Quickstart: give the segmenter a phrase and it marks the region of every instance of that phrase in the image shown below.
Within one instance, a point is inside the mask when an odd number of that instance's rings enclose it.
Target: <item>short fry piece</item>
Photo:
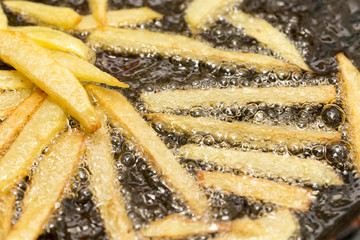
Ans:
[[[23,209],[22,215],[9,233],[6,239],[11,240],[16,240],[20,239],[27,240],[31,240],[36,239],[41,232],[43,225],[55,207],[55,203],[59,201],[66,186],[71,179],[71,177],[84,150],[84,138],[79,132],[70,130],[59,137],[59,138],[40,162],[31,180],[31,183],[27,192],[24,198]]]
[[[87,158],[87,163],[91,174],[90,179],[90,183],[96,200],[99,204],[99,208],[102,218],[103,218],[106,231],[109,237],[114,240],[121,239],[127,240],[136,239],[136,235],[132,227],[132,224],[128,218],[125,208],[125,203],[122,197],[122,194],[119,190],[119,186],[114,162],[114,158],[111,152],[112,148],[109,135],[106,126],[105,117],[101,111],[97,111],[101,120],[102,126],[100,129],[90,136],[87,142],[87,148],[86,152]]]
[[[258,41],[263,43],[272,50],[290,62],[306,70],[310,71],[310,69],[303,59],[300,53],[293,43],[289,40],[287,36],[276,28],[272,26],[269,22],[260,18],[253,16],[244,12],[240,10],[235,11],[230,13],[226,18],[232,25],[245,29],[245,33],[250,36],[256,38]]]
[[[185,109],[197,106],[201,106],[205,107],[210,106],[215,103],[222,103],[227,106],[236,103],[241,105],[250,102],[263,102],[270,104],[288,105],[295,103],[303,103],[307,102],[324,103],[330,102],[336,99],[336,90],[334,86],[330,85],[325,86],[307,87],[288,87],[266,88],[242,88],[218,89],[214,88],[205,90],[201,89],[163,91],[155,93],[145,93],[140,96],[148,106],[150,111],[160,112],[169,109]]]
[[[96,59],[95,52],[80,40],[68,34],[61,31],[52,29],[48,27],[30,26],[26,26],[24,27],[10,27],[9,30],[15,31],[23,33],[27,36],[35,41],[40,45],[45,48],[52,50],[67,52],[72,53],[90,62],[90,63],[94,63]]]
[[[12,193],[8,193],[2,198],[0,198],[0,239],[2,240],[6,239],[6,235],[7,235],[11,228],[11,222],[14,214],[13,209],[15,204],[16,196]]]
[[[343,185],[343,181],[334,171],[331,167],[324,163],[317,160],[307,158],[305,159],[301,159],[297,157],[282,155],[277,155],[272,153],[258,152],[244,152],[236,150],[210,147],[202,147],[190,144],[191,145],[185,145],[179,149],[180,155],[186,158],[195,159],[202,159],[217,164],[223,165],[242,170],[249,173],[254,173],[258,176],[275,178],[276,177],[282,178],[286,180],[296,179],[310,184],[315,183],[319,185]]]
[[[327,132],[311,130],[302,130],[295,127],[287,126],[273,126],[262,124],[253,124],[246,122],[233,122],[231,123],[209,118],[201,117],[196,118],[188,116],[173,115],[158,113],[146,114],[146,117],[154,122],[158,120],[163,121],[177,131],[191,134],[195,132],[202,132],[214,135],[218,132],[221,132],[224,136],[225,140],[231,140],[237,143],[237,139],[241,141],[243,136],[251,134],[264,138],[281,139],[285,140],[290,139],[308,140],[314,142],[320,142],[332,140],[341,140],[341,133],[336,131]]]
[[[14,12],[25,16],[29,18],[29,21],[33,22],[37,24],[50,26],[61,29],[68,30],[74,28],[81,20],[81,16],[72,9],[64,7],[57,7],[39,3],[35,3],[30,1],[4,1],[5,6]]]
[[[48,99],[46,99],[34,114],[30,120],[24,127],[17,138],[12,144],[9,149],[0,160],[0,191],[7,192],[16,182],[24,177],[29,173],[29,169],[41,152],[60,131],[64,129],[67,123],[65,114],[59,106]]]
[[[307,189],[276,182],[264,179],[255,178],[243,175],[236,176],[231,173],[211,172],[199,170],[197,171],[198,181],[203,187],[210,187],[223,190],[229,192],[242,196],[262,200],[266,202],[270,202],[278,205],[303,211],[307,211],[313,199],[313,194],[312,190]]]
[[[91,10],[93,16],[99,24],[101,26],[105,26],[106,24],[106,16],[107,4],[107,0],[88,0],[90,10]]]
[[[0,90],[8,90],[27,89],[31,89],[33,86],[32,82],[22,74],[20,72],[13,70],[0,70]]]
[[[5,62],[11,65],[20,72],[30,79],[34,83],[51,97],[71,115],[81,123],[87,131],[92,132],[96,131],[100,127],[100,123],[97,117],[95,111],[85,90],[81,84],[71,72],[59,64],[51,56],[49,51],[36,44],[33,40],[29,39],[21,33],[2,30],[0,33],[0,58]]]
[[[0,6],[0,29],[7,29],[8,25],[8,21],[7,17],[4,12],[1,5]]]
[[[159,175],[163,175],[166,181],[180,194],[195,213],[201,215],[208,209],[208,202],[206,196],[196,184],[194,179],[186,171],[180,164],[173,154],[164,144],[155,132],[137,112],[124,96],[117,92],[92,85],[87,85],[87,90],[95,96],[98,102],[103,108],[113,123],[124,128],[138,143],[148,155],[151,159],[154,166],[158,171]]]
[[[0,110],[14,109],[16,106],[31,94],[31,90],[29,89],[20,89],[15,91],[11,91],[1,92],[0,95]]]
[[[104,83],[108,85],[127,88],[130,87],[126,84],[121,82],[109,74],[102,71],[90,63],[76,56],[67,53],[54,51],[52,53],[53,58],[60,64],[71,71],[79,80],[90,81],[100,83]]]
[[[18,133],[31,117],[34,112],[38,109],[47,96],[46,94],[39,89],[37,89],[27,98],[16,107],[13,112],[9,115],[5,121],[0,124],[0,153],[2,153],[11,143],[15,138]]]

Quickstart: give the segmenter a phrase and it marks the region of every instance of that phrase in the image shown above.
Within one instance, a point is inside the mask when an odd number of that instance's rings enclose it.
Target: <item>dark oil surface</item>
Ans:
[[[130,85],[129,89],[119,89],[133,104],[141,112],[146,112],[146,107],[138,97],[144,92],[154,92],[170,89],[246,87],[291,86],[299,86],[333,84],[337,87],[339,81],[336,76],[337,66],[335,54],[342,51],[360,67],[359,45],[360,41],[360,2],[356,0],[293,0],[289,1],[269,0],[245,0],[240,6],[244,11],[259,15],[281,29],[292,40],[305,55],[305,60],[316,73],[296,73],[258,72],[238,66],[223,64],[219,66],[183,59],[176,56],[165,59],[159,56],[143,56],[128,54],[119,54],[97,51],[96,66]],[[353,170],[352,164],[345,160],[348,152],[343,142],[334,145],[311,145],[303,146],[300,152],[295,153],[287,146],[279,146],[274,150],[276,154],[289,153],[303,158],[315,156],[320,160],[325,160],[335,168],[345,182],[345,186],[335,187],[325,187],[309,186],[316,191],[317,200],[313,202],[308,213],[297,212],[301,225],[300,239],[326,239],[342,230],[360,211],[360,182]],[[127,202],[126,208],[136,230],[152,221],[176,212],[190,213],[179,197],[175,194],[147,163],[131,141],[122,136],[119,129],[113,128],[111,139],[115,153],[114,162],[118,170],[118,178],[123,186],[122,193]],[[197,108],[175,113],[184,115],[213,117],[226,121],[266,122],[275,125],[280,124],[295,125],[301,128],[312,126],[323,128],[318,123],[319,118],[328,128],[337,128],[344,132],[343,139],[345,143],[347,139],[346,130],[347,121],[340,123],[343,117],[341,102],[336,102],[331,110],[327,104],[286,106],[266,105],[259,103],[250,103],[244,106],[227,106],[211,109]],[[50,220],[39,239],[107,239],[102,220],[88,186],[89,173],[86,166],[81,166],[72,186],[72,192],[62,202],[61,206]],[[192,36],[184,20],[184,14],[188,1],[174,0],[109,0],[109,9],[117,9],[147,6],[163,14],[163,19],[141,27],[157,31],[173,32]],[[277,208],[270,204],[241,197],[231,194],[226,194],[207,189],[207,195],[211,199],[214,219],[222,221],[234,219],[245,215],[256,218]],[[246,36],[241,29],[237,29],[220,19],[206,32],[199,34],[201,39],[210,42],[213,46],[251,52],[273,53],[260,44],[253,38]],[[224,147],[228,147],[230,143],[217,143],[210,135],[186,136],[152,125],[169,149],[175,149],[189,142]],[[85,0],[36,0],[47,4],[71,7],[81,14],[89,14],[89,9]],[[204,162],[190,159],[181,159],[182,165],[191,173],[198,168],[209,170],[228,171]],[[11,13],[5,8],[11,25],[28,25],[22,18]],[[248,151],[257,148],[250,143],[237,148]],[[335,111],[337,117],[330,119],[326,111]],[[9,69],[7,65],[0,65],[0,69]],[[202,236],[197,239],[208,239],[210,236]],[[292,184],[303,185],[300,181]]]

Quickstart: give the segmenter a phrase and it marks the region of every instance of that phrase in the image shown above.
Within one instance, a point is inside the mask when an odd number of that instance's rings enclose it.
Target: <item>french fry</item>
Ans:
[[[27,175],[32,164],[41,153],[42,151],[59,132],[65,128],[67,122],[65,114],[61,108],[50,100],[46,99],[24,127],[16,139],[5,154],[0,160],[0,192],[6,192],[18,181]]]
[[[4,12],[1,5],[0,6],[0,29],[7,29],[8,25],[8,21],[7,17]]]
[[[87,148],[86,152],[87,158],[87,163],[91,174],[90,177],[90,184],[96,200],[99,204],[98,206],[104,223],[107,234],[111,239],[127,239],[125,240],[137,239],[131,223],[127,215],[128,214],[125,208],[125,203],[122,194],[119,190],[120,187],[118,183],[116,171],[114,163],[114,158],[112,154],[112,148],[108,131],[106,126],[105,117],[101,111],[97,111],[101,120],[102,126],[100,129],[90,136],[87,142]]]
[[[251,67],[257,67],[262,69],[267,68],[271,69],[276,68],[285,68],[289,70],[298,70],[298,67],[273,58],[268,56],[258,54],[229,51],[213,48],[208,44],[185,36],[173,34],[153,32],[147,30],[131,29],[125,29],[106,27],[107,28],[98,29],[91,33],[87,40],[89,44],[96,48],[100,48],[111,51],[120,52],[129,51],[143,53],[154,52],[165,56],[174,55],[180,55],[184,57],[188,57],[195,60],[205,60],[210,59],[220,63],[220,62],[225,61],[233,62],[240,65],[247,65]]]
[[[67,52],[72,53],[90,62],[90,63],[94,63],[96,59],[95,52],[80,40],[68,34],[61,31],[52,29],[48,27],[30,26],[23,27],[9,27],[9,30],[20,32],[24,34],[35,41],[41,46],[48,49],[53,50]]]
[[[51,26],[57,28],[68,30],[74,28],[81,20],[81,16],[72,9],[64,7],[57,7],[39,3],[35,3],[30,1],[3,1],[4,5],[13,12],[23,15],[28,18],[28,20],[34,23],[41,25]]]
[[[10,145],[12,141],[14,141],[16,136],[23,127],[29,120],[34,112],[39,108],[41,104],[45,99],[47,95],[39,89],[36,89],[33,93],[17,106],[11,114],[7,117],[5,121],[0,124],[0,153],[4,152],[5,149]]]
[[[282,206],[303,211],[307,211],[314,197],[314,194],[312,190],[289,185],[282,183],[264,179],[255,178],[243,175],[233,175],[232,173],[212,172],[198,170],[197,172],[199,184],[205,187],[210,187],[223,190],[227,192],[232,192],[235,194],[246,197],[253,198],[276,204]]]
[[[89,6],[90,9],[94,18],[98,22],[100,26],[105,26],[106,24],[106,16],[107,4],[107,0],[88,0]]]
[[[107,73],[102,71],[93,65],[86,61],[76,56],[66,53],[62,52],[52,51],[52,57],[60,64],[71,71],[79,80],[90,81],[100,83],[104,83],[108,85],[127,88],[130,87],[126,84],[121,82]]]
[[[294,64],[306,70],[311,71],[310,69],[303,59],[300,53],[293,43],[289,40],[287,36],[276,28],[272,26],[269,22],[260,18],[253,16],[244,12],[240,10],[237,10],[230,13],[226,16],[226,20],[236,27],[244,28],[246,35],[256,38],[259,42],[263,43],[272,50],[277,53],[285,59]]]
[[[51,97],[71,115],[80,122],[85,129],[91,133],[100,128],[100,123],[96,115],[94,108],[91,104],[88,96],[84,88],[76,78],[70,71],[59,64],[51,56],[49,51],[36,44],[33,40],[29,39],[21,33],[2,30],[0,33],[0,58],[5,62],[11,65],[20,72],[30,79],[34,83]]]
[[[336,99],[336,90],[334,86],[330,85],[325,86],[307,87],[287,87],[265,88],[242,88],[218,89],[214,88],[205,90],[201,89],[163,91],[155,93],[145,93],[141,95],[142,100],[145,102],[151,111],[160,112],[169,109],[185,109],[197,106],[207,107],[217,103],[223,103],[228,106],[235,103],[240,104],[244,104],[250,102],[263,102],[270,104],[289,105],[295,103],[303,103],[307,102],[326,103],[330,102]]]
[[[225,165],[236,169],[240,169],[248,173],[254,173],[258,176],[275,178],[276,177],[282,178],[286,180],[297,179],[309,184],[314,183],[320,185],[342,185],[344,184],[342,180],[334,171],[331,167],[324,163],[314,159],[302,159],[297,157],[282,155],[276,155],[272,153],[258,152],[245,152],[229,149],[223,149],[211,147],[202,147],[190,144],[182,146],[179,150],[179,154],[185,158],[206,160],[215,164]]]
[[[15,204],[16,196],[12,193],[8,193],[0,199],[0,238],[1,240],[5,240],[7,235],[11,228],[11,222],[14,214],[13,209]]]
[[[59,137],[49,151],[40,162],[31,180],[29,189],[25,195],[23,202],[23,211],[17,223],[13,226],[6,239],[11,240],[19,240],[17,239],[30,240],[37,239],[41,232],[43,225],[55,207],[56,202],[59,201],[76,168],[84,149],[84,137],[77,131],[68,130],[68,131]]]
[[[25,89],[29,89],[33,88],[33,85],[31,81],[22,74],[20,72],[13,70],[0,70],[0,90],[10,90]]]
[[[336,131],[328,131],[330,132],[311,130],[303,130],[290,126],[273,126],[262,124],[253,124],[246,122],[233,122],[231,123],[219,120],[203,117],[198,117],[196,118],[188,116],[173,115],[158,113],[153,113],[151,114],[145,114],[146,117],[154,122],[158,120],[165,122],[176,131],[189,134],[202,132],[214,135],[218,132],[221,132],[224,136],[225,140],[229,140],[236,141],[236,143],[241,143],[242,138],[247,135],[255,135],[264,138],[270,138],[273,140],[285,140],[292,139],[305,140],[313,142],[322,142],[334,140],[341,140],[341,133]]]
[[[149,8],[145,7],[140,8],[124,9],[109,11],[106,12],[106,18],[108,26],[117,27],[123,27],[140,24],[141,23],[145,23],[162,18],[162,15],[156,12]],[[98,24],[93,15],[87,15],[82,17],[82,21],[76,26],[74,30],[78,32],[88,32],[93,30],[97,28]]]
[[[12,109],[12,110],[21,102],[31,94],[31,89],[21,89],[14,91],[10,91],[0,92],[0,111],[3,110],[7,110]]]
[[[87,85],[86,87],[89,92],[94,95],[100,105],[106,112],[113,124],[123,127],[139,144],[152,161],[152,165],[156,168],[158,174],[163,176],[167,183],[183,197],[186,203],[190,206],[194,213],[201,215],[208,209],[208,202],[205,195],[196,184],[194,179],[186,171],[180,164],[173,154],[164,144],[151,127],[140,116],[126,98],[119,93],[111,90],[92,85]]]
[[[14,109],[15,108],[9,108],[1,110],[0,111],[0,120],[3,120],[7,118],[11,113]]]

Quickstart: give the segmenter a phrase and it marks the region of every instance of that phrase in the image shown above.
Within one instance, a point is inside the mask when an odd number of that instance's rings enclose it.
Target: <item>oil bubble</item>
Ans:
[[[323,109],[322,114],[321,112],[321,117],[326,126],[334,128],[336,128],[345,122],[345,114],[343,110],[337,105],[333,104],[327,104]]]
[[[326,149],[325,156],[328,161],[332,163],[340,162],[344,162],[347,160],[348,160],[351,150],[351,146],[348,142],[344,141],[333,141],[326,144]]]

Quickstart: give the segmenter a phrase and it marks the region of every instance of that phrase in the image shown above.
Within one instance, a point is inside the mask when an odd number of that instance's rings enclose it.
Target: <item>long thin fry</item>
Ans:
[[[102,218],[104,221],[105,227],[107,234],[111,239],[118,240],[122,239],[127,240],[136,239],[136,235],[132,227],[132,224],[128,218],[124,200],[120,191],[114,162],[114,158],[112,154],[112,148],[108,131],[106,126],[105,117],[101,111],[97,111],[102,123],[102,127],[97,131],[91,135],[87,142],[87,148],[86,152],[87,158],[87,163],[91,174],[90,179],[91,186],[96,200],[99,204],[99,208]]]
[[[288,87],[266,88],[250,88],[210,89],[202,90],[204,89],[179,90],[167,91],[163,91],[155,93],[145,93],[140,96],[148,106],[151,111],[160,112],[169,109],[185,109],[197,106],[210,106],[217,103],[223,103],[228,106],[235,103],[240,104],[251,102],[264,102],[270,104],[275,104],[284,105],[296,103],[314,102],[319,103],[325,103],[330,102],[336,99],[336,90],[334,86],[330,85],[325,86],[307,87]]]
[[[152,114],[146,114],[146,117],[154,122],[159,120],[164,122],[177,131],[190,134],[202,132],[214,135],[218,132],[221,132],[226,140],[236,141],[236,143],[240,143],[245,135],[255,135],[264,138],[270,138],[273,140],[285,140],[292,139],[305,140],[313,142],[321,142],[333,140],[341,140],[341,133],[336,131],[329,132],[312,130],[303,130],[290,126],[273,126],[262,124],[253,124],[246,122],[233,122],[231,123],[209,118],[201,117],[196,118],[188,116],[182,116],[157,113]]]
[[[257,39],[260,42],[264,43],[268,47],[290,62],[306,70],[310,70],[310,69],[303,59],[300,53],[293,43],[289,40],[287,36],[276,28],[272,26],[269,22],[260,18],[253,16],[244,12],[240,10],[237,10],[230,13],[226,18],[231,24],[237,27],[243,28],[246,34]]]
[[[228,61],[243,65],[247,65],[251,67],[267,68],[271,69],[276,68],[285,68],[289,70],[298,70],[298,67],[273,58],[271,57],[258,54],[229,51],[213,48],[208,44],[185,36],[173,34],[153,32],[147,30],[131,29],[124,29],[108,27],[96,30],[88,37],[87,42],[96,48],[101,48],[112,51],[121,52],[139,52],[143,53],[154,52],[165,56],[174,55],[179,55],[197,60],[205,60],[210,59],[217,62]]]
[[[94,132],[100,127],[100,123],[97,117],[94,109],[84,88],[76,78],[70,71],[59,64],[51,56],[48,50],[44,49],[33,41],[22,34],[17,32],[1,30],[0,33],[0,58],[5,62],[11,65],[16,69],[27,77],[57,102],[83,126],[90,132]]]
[[[129,134],[132,135],[145,152],[151,159],[154,166],[158,171],[159,175],[163,175],[166,181],[180,194],[195,213],[202,215],[208,207],[208,202],[205,195],[196,184],[194,180],[179,163],[173,154],[164,144],[151,127],[140,116],[124,96],[117,92],[92,85],[88,85],[87,90],[91,92],[96,98],[98,102],[104,109],[113,123],[126,129]]]
[[[264,179],[255,178],[243,175],[234,175],[230,173],[215,172],[211,172],[199,170],[197,173],[198,177],[198,182],[205,187],[210,187],[223,190],[228,192],[232,192],[238,195],[270,202],[278,205],[303,211],[307,211],[313,199],[313,194],[312,190],[307,189],[276,182]]]
[[[30,26],[23,27],[10,27],[9,30],[20,32],[24,34],[35,41],[40,45],[45,48],[52,50],[67,52],[72,53],[90,62],[90,63],[94,63],[96,59],[95,52],[80,40],[68,34],[61,31],[52,29],[48,27]]]
[[[1,110],[0,111],[0,119],[2,120],[7,118],[15,108],[9,108]]]
[[[28,20],[37,24],[50,26],[66,30],[74,28],[81,20],[81,16],[72,9],[71,8],[51,6],[46,4],[36,3],[29,1],[3,1],[4,5],[9,9],[14,12],[25,16],[25,17],[29,18]]]
[[[12,144],[9,149],[0,160],[0,191],[6,192],[20,179],[24,177],[29,173],[29,169],[33,163],[45,147],[59,132],[65,128],[67,122],[66,117],[63,111],[59,106],[48,99],[46,99],[34,114],[30,120],[24,127],[17,138]]]
[[[13,109],[21,102],[31,94],[31,89],[20,89],[15,91],[11,91],[1,92],[0,95],[0,110]]]
[[[162,18],[162,15],[156,12],[149,8],[145,7],[140,8],[124,9],[109,11],[106,12],[106,20],[108,26],[117,27],[122,27],[136,25],[141,23],[145,23]],[[93,15],[87,15],[82,17],[82,21],[76,26],[74,30],[80,32],[88,32],[93,30],[97,28],[98,24]]]
[[[11,228],[11,222],[14,214],[13,210],[15,203],[16,197],[13,193],[9,193],[0,199],[0,240],[5,240],[7,235]]]
[[[106,16],[107,4],[107,0],[88,0],[90,10],[91,10],[93,16],[99,24],[101,26],[105,26],[106,24]]]
[[[53,58],[60,64],[71,71],[79,80],[90,81],[100,83],[104,83],[108,85],[127,88],[130,87],[126,84],[121,82],[107,73],[102,71],[93,65],[86,61],[76,56],[67,53],[54,51],[52,53]]]
[[[229,149],[223,149],[211,147],[202,147],[190,144],[191,145],[185,145],[179,149],[180,155],[186,158],[195,159],[202,159],[217,164],[223,165],[242,170],[249,173],[254,173],[258,176],[275,178],[276,177],[282,178],[286,180],[290,180],[295,179],[300,180],[306,183],[315,183],[319,185],[342,185],[343,183],[342,179],[337,175],[331,167],[324,163],[313,159],[301,159],[297,157],[282,155],[276,155],[272,153],[256,152],[245,152]]]
[[[32,240],[37,238],[42,231],[42,227],[46,220],[52,212],[55,207],[56,202],[59,201],[66,186],[70,180],[84,149],[84,138],[79,132],[70,130],[57,139],[56,143],[50,147],[51,149],[40,162],[31,180],[31,183],[23,201],[23,211],[17,223],[13,226],[6,239],[11,240],[16,240],[20,239],[27,240]]]
[[[0,6],[0,29],[7,29],[8,25],[8,21],[7,17],[4,12],[1,5]]]
[[[16,136],[23,127],[29,120],[34,112],[39,108],[41,104],[45,99],[47,95],[39,89],[37,89],[27,98],[15,108],[13,112],[9,115],[5,121],[0,124],[0,154],[14,141]]]
[[[13,70],[0,70],[0,90],[8,90],[27,89],[31,89],[33,86],[32,82],[22,74],[20,72]]]

